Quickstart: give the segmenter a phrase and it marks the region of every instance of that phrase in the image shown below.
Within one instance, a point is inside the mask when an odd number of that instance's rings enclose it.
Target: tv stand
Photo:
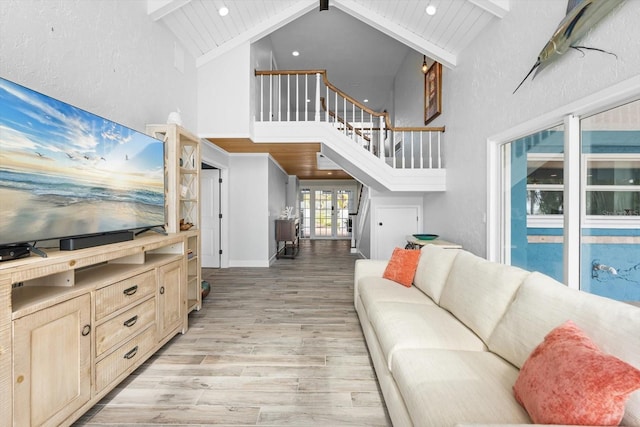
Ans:
[[[46,258],[28,257],[0,264],[0,426],[70,425],[107,395],[175,335],[187,331],[187,282],[197,275],[189,270],[188,252],[192,249],[194,258],[199,255],[189,243],[195,231],[163,235],[148,233],[130,241],[72,251],[48,250]]]

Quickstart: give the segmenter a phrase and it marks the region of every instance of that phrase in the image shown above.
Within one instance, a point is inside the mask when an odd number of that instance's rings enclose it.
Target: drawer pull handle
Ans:
[[[135,346],[133,349],[126,353],[123,357],[126,359],[131,359],[137,354],[138,350],[138,346]]]
[[[89,325],[85,325],[82,330],[81,334],[83,335],[81,336],[86,336],[90,334],[91,330],[91,326]]]
[[[124,290],[123,293],[128,296],[130,296],[136,293],[138,288],[138,286],[136,285],[133,286]]]
[[[136,324],[137,320],[138,320],[138,316],[136,314],[135,316],[129,319],[124,322],[124,326],[129,327],[131,327]]]

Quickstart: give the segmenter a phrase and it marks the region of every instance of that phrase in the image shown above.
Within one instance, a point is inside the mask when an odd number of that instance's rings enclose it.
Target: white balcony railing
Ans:
[[[412,169],[443,169],[442,148],[444,127],[391,127],[388,112],[375,112],[332,85],[328,80],[325,70],[296,70],[294,71],[256,71],[257,84],[256,121],[263,122],[294,122],[307,121],[326,122],[365,150],[378,157],[393,168]]]

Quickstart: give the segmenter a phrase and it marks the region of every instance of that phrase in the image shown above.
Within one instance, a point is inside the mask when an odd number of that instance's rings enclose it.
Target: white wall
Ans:
[[[252,118],[250,95],[254,78],[250,60],[250,43],[245,43],[240,46],[220,56],[198,68],[197,76],[198,86],[198,135],[202,137],[235,138],[244,138],[249,137]]]
[[[148,123],[164,123],[169,113],[180,107],[184,126],[196,130],[196,78],[195,61],[164,26],[154,22],[147,16],[146,0],[130,0],[54,1],[23,0],[19,1],[0,1],[0,76],[142,132]],[[174,51],[176,47],[183,59],[180,64],[183,72],[174,67]]]
[[[229,224],[229,233],[231,237],[229,252],[229,267],[235,267],[247,266],[252,267],[268,267],[268,245],[267,241],[269,212],[268,207],[268,167],[266,154],[230,154],[229,161],[229,183],[230,187],[229,204],[230,213]]]
[[[534,63],[539,53],[565,14],[566,2],[551,0],[511,1],[511,11],[499,22],[467,48],[459,59],[459,65],[453,70],[444,69],[443,75],[443,114],[433,122],[433,126],[446,125],[445,154],[447,173],[447,193],[432,193],[425,196],[424,213],[434,230],[479,255],[485,255],[486,249],[485,221],[487,189],[486,150],[488,137],[629,78],[638,75],[640,68],[640,58],[637,41],[640,37],[640,1],[628,1],[610,15],[580,43],[614,52],[617,57],[596,52],[587,52],[583,58],[578,52],[572,51],[539,74],[534,81],[526,81],[516,94],[511,94]]]
[[[294,210],[294,215],[299,217],[300,213],[300,181],[297,176],[293,175],[289,175],[288,180],[287,192],[286,201],[286,206],[293,206]]]
[[[229,154],[229,233],[230,237],[229,248],[229,267],[268,267],[271,259],[275,256],[275,220],[285,208],[288,177],[286,173],[282,170],[268,154],[260,153],[253,154]]]
[[[394,125],[399,127],[424,126],[424,83],[425,77],[421,70],[423,60],[423,56],[413,50],[409,50],[394,80]]]
[[[287,203],[287,194],[289,181],[289,177],[286,173],[273,158],[269,157],[268,160],[268,210],[269,214],[268,223],[268,234],[266,238],[268,242],[268,253],[271,262],[275,257],[276,253],[275,228],[275,220],[280,217]]]

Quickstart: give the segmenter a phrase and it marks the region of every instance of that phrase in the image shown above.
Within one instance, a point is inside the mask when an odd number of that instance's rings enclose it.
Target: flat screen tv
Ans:
[[[128,234],[145,229],[161,227],[165,224],[164,194],[164,143],[159,140],[7,80],[0,78],[0,247],[24,244],[35,246],[36,242],[78,237],[101,236],[119,232]],[[100,239],[88,240],[102,244]]]

